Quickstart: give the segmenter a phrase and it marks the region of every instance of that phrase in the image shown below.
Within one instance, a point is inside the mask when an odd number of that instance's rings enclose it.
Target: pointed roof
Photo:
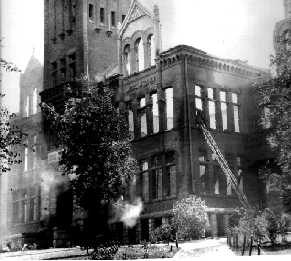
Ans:
[[[132,22],[139,19],[144,16],[150,16],[148,17],[152,18],[152,13],[137,0],[133,0],[128,11],[124,21],[122,24],[120,29],[119,30],[119,35],[117,36],[121,37],[123,34],[128,25]]]

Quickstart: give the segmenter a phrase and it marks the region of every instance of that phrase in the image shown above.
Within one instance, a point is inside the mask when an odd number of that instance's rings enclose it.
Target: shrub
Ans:
[[[267,228],[267,234],[270,240],[272,245],[274,245],[276,240],[277,234],[278,229],[277,220],[275,216],[273,211],[267,208],[266,208],[262,214],[262,218],[263,218],[267,221],[267,225],[266,230]]]
[[[282,237],[282,241],[285,242],[287,241],[286,235],[285,233],[289,231],[290,231],[291,227],[291,216],[287,214],[282,214],[280,219],[277,222],[278,227],[278,231],[281,235]]]
[[[166,242],[169,244],[170,241],[174,241],[176,237],[175,236],[175,230],[173,226],[169,224],[165,224],[161,226],[160,226],[154,230],[151,234],[151,237],[155,242],[160,241]]]
[[[172,218],[174,228],[175,228],[179,235],[186,239],[197,239],[201,237],[209,224],[208,223],[207,208],[204,202],[199,198],[197,198],[193,195],[189,195],[189,197],[180,200],[175,203],[173,209],[173,220]]]
[[[249,238],[253,236],[255,240],[260,240],[266,237],[267,237],[267,228],[268,224],[267,221],[264,216],[260,215],[255,216],[255,214],[251,212],[247,212],[244,217],[241,218],[237,227],[234,227],[234,231],[240,233],[238,234],[244,235]]]

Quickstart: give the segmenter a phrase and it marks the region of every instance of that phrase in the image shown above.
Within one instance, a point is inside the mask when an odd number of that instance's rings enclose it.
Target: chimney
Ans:
[[[291,17],[291,0],[284,0],[284,10],[285,18]]]

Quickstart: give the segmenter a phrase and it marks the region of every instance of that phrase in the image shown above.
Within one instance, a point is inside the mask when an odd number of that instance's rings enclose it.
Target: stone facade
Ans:
[[[34,85],[28,79],[35,79],[35,70],[28,70],[21,84],[20,124],[23,130],[29,133],[28,142],[35,152],[23,150],[23,164],[14,168],[9,186],[13,190],[20,191],[8,197],[8,232],[9,236],[40,232],[47,237],[48,245],[58,247],[81,244],[87,213],[76,205],[68,177],[62,177],[58,167],[58,152],[54,146],[48,123],[44,122],[38,108],[35,110],[34,104],[42,101],[54,104],[58,108],[62,107],[63,86],[84,75],[91,79],[116,88],[115,101],[123,111],[127,112],[132,140],[133,155],[141,166],[133,181],[129,181],[124,197],[127,202],[134,203],[138,197],[142,199],[143,211],[134,228],[129,228],[120,222],[110,225],[121,243],[136,243],[150,240],[150,232],[160,225],[168,223],[170,219],[174,201],[193,193],[206,201],[211,229],[205,236],[224,236],[229,223],[229,218],[241,204],[229,185],[228,181],[211,151],[196,123],[198,109],[203,110],[207,126],[235,176],[239,179],[240,185],[252,206],[258,205],[262,208],[268,206],[268,198],[264,184],[258,178],[258,169],[268,161],[275,158],[265,142],[265,136],[268,131],[257,124],[262,111],[249,87],[249,83],[257,74],[268,73],[239,60],[222,59],[190,46],[180,45],[163,52],[160,51],[161,40],[159,9],[155,5],[150,12],[137,1],[110,0],[80,1],[75,0],[61,1],[45,0],[45,36],[43,84],[38,82],[36,93],[41,95],[35,100]],[[11,219],[16,212],[17,205],[19,210],[19,220]],[[37,62],[32,58],[29,67]],[[25,212],[28,220],[23,217]]]

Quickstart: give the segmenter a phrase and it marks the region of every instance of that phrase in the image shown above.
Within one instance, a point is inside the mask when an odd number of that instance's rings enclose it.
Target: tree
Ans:
[[[277,159],[282,171],[281,179],[283,203],[287,211],[291,211],[290,199],[291,197],[291,123],[291,90],[290,86],[291,82],[291,58],[290,39],[279,38],[277,43],[278,45],[276,56],[271,56],[271,66],[276,69],[276,76],[267,78],[261,76],[251,85],[258,94],[258,98],[262,107],[268,108],[268,112],[261,117],[261,123],[265,126],[270,123],[273,125],[267,138],[267,140],[270,145],[277,153]]]
[[[114,107],[112,100],[113,95],[113,91],[106,87],[101,89],[98,84],[90,83],[86,78],[77,81],[76,86],[70,86],[65,89],[66,100],[65,101],[64,111],[61,113],[55,110],[53,106],[44,103],[41,105],[45,118],[50,122],[56,145],[61,151],[61,157],[59,164],[63,175],[71,174],[75,176],[72,182],[74,191],[78,204],[89,211],[89,215],[93,219],[100,215],[100,210],[105,202],[116,199],[120,196],[123,180],[131,176],[131,174],[137,170],[135,160],[130,156],[131,150],[129,139],[128,125],[124,114]]]
[[[178,233],[180,235],[184,238],[193,239],[197,239],[201,237],[209,225],[208,223],[207,208],[204,201],[199,198],[197,198],[193,195],[189,195],[189,196],[178,201],[174,204],[173,211],[173,217],[172,221],[174,226]]]
[[[18,126],[12,123],[13,118],[17,115],[8,111],[6,107],[2,106],[3,102],[3,98],[5,95],[0,93],[0,140],[0,174],[7,171],[11,170],[10,166],[13,164],[22,162],[17,157],[20,156],[19,152],[13,150],[13,146],[22,145],[22,139],[26,134],[19,130]],[[12,63],[0,58],[0,67],[4,68],[7,72],[20,72],[20,70],[14,65]]]

